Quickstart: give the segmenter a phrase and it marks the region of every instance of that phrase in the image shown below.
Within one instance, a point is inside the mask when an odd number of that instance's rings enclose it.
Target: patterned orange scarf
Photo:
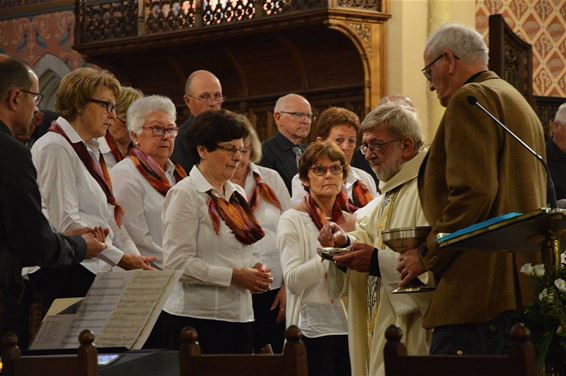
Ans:
[[[99,162],[100,168],[91,156],[83,142],[72,143],[70,139],[59,125],[54,121],[49,129],[49,130],[60,135],[67,140],[91,175],[97,182],[105,194],[109,205],[114,205],[114,218],[119,228],[122,222],[122,217],[124,213],[124,209],[118,205],[112,191],[112,183],[102,154],[100,154]]]
[[[253,192],[249,199],[249,204],[252,211],[254,213],[259,204],[260,196],[267,202],[271,204],[281,210],[282,208],[280,203],[272,189],[265,183],[261,181],[260,175],[254,172],[253,175],[256,184]]]
[[[107,131],[105,136],[104,136],[107,143],[110,149],[111,153],[116,161],[117,162],[119,162],[125,158],[125,154],[124,156],[119,149],[119,148],[116,141],[109,131]],[[132,150],[133,145],[130,143],[128,147],[128,151]]]
[[[357,208],[361,208],[367,205],[373,198],[372,194],[369,191],[367,187],[361,180],[357,180],[353,185],[352,192],[352,197],[353,205],[357,207]]]
[[[349,213],[353,213],[360,208],[368,204],[373,198],[367,187],[365,185],[361,180],[357,180],[353,185],[352,192],[352,198],[350,199],[344,187],[343,187],[341,192],[338,195],[336,199],[341,209]]]
[[[168,191],[171,187],[171,185],[162,168],[150,157],[136,148],[135,148],[130,151],[130,158],[139,172],[148,182],[152,187],[162,195],[165,196]],[[175,164],[174,176],[177,183],[178,182],[187,176],[185,171],[180,165]]]
[[[309,193],[304,199],[304,205],[307,212],[319,230],[327,223],[329,222],[324,213],[319,207],[315,201]],[[343,219],[343,214],[337,199],[333,205],[331,221],[337,223]]]
[[[264,231],[258,223],[246,200],[236,190],[232,195],[229,202],[222,198],[215,195],[209,189],[208,194],[210,198],[208,202],[208,210],[213,226],[214,231],[218,234],[220,233],[220,219],[222,219],[241,243],[248,245],[252,244],[262,239],[265,235]]]

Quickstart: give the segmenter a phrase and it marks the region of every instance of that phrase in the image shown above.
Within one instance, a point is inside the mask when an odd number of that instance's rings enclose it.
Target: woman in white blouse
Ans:
[[[135,146],[128,157],[116,164],[110,172],[116,198],[125,211],[123,223],[135,244],[142,255],[155,257],[155,265],[162,270],[163,253],[162,242],[163,224],[161,216],[166,193],[178,181],[187,176],[181,166],[174,165],[169,159],[172,153],[178,129],[175,123],[176,111],[174,104],[169,98],[155,95],[139,99],[133,103],[128,111],[128,127]]]
[[[143,93],[135,88],[129,87],[121,87],[120,91],[116,98],[116,115],[104,137],[99,139],[100,145],[100,151],[103,155],[108,169],[113,168],[115,164],[119,162],[128,156],[129,152],[133,145],[127,125],[127,111],[131,104],[138,99],[143,97]]]
[[[340,147],[345,156],[347,165],[350,165],[352,159],[356,148],[357,136],[360,126],[359,117],[354,113],[344,108],[336,107],[332,107],[325,110],[318,116],[316,125],[317,135],[317,141],[326,141],[333,142]],[[366,205],[374,198],[378,195],[375,181],[371,175],[361,169],[350,166],[350,171],[344,183],[344,190],[346,194],[339,201],[342,208],[347,211],[352,212]],[[291,201],[293,205],[299,204],[306,195],[306,191],[298,174],[292,179],[292,197]]]
[[[281,253],[281,260],[287,292],[287,316],[286,325],[298,325],[303,333],[303,339],[307,352],[309,375],[314,376],[350,375],[350,365],[348,352],[347,325],[345,311],[341,301],[332,300],[328,297],[327,286],[328,261],[322,261],[316,251],[321,246],[317,238],[320,229],[326,222],[333,221],[354,230],[355,220],[349,213],[341,210],[336,198],[340,193],[349,171],[345,156],[335,143],[317,141],[308,146],[301,158],[299,164],[299,176],[308,193],[296,208],[288,210],[281,216],[277,232],[277,243]]]
[[[115,116],[115,97],[119,90],[120,84],[108,71],[99,71],[89,68],[78,68],[64,77],[57,92],[57,110],[61,115],[46,133],[32,147],[32,158],[37,171],[37,178],[45,211],[51,225],[56,231],[63,232],[84,227],[101,227],[110,228],[106,241],[108,247],[96,258],[84,261],[79,265],[51,269],[43,268],[31,275],[33,285],[38,289],[44,308],[48,308],[53,298],[85,296],[97,272],[110,271],[114,265],[126,269],[151,269],[149,263],[154,259],[142,257],[126,230],[120,224],[123,211],[115,199],[107,168],[98,147],[98,138],[104,136]]]
[[[192,156],[197,162],[187,177],[170,189],[166,196],[163,214],[164,228],[163,239],[164,255],[163,264],[165,270],[182,270],[183,274],[165,305],[161,323],[167,335],[169,348],[178,348],[180,331],[187,325],[194,327],[199,334],[199,342],[204,353],[252,353],[252,324],[254,320],[251,293],[262,293],[268,291],[272,282],[271,271],[256,259],[253,245],[265,235],[246,201],[244,190],[230,181],[244,154],[244,140],[248,134],[243,117],[226,110],[204,112],[197,117],[188,129],[187,139]]]
[[[274,352],[278,353],[282,352],[284,340],[286,297],[278,248],[276,244],[276,232],[280,217],[283,212],[290,208],[290,197],[283,180],[277,171],[255,164],[261,159],[261,144],[253,126],[245,119],[249,135],[244,141],[245,152],[231,181],[244,188],[248,202],[255,216],[265,233],[265,237],[256,243],[256,256],[264,264],[271,268],[273,279],[270,291],[252,296],[254,312],[254,352],[258,353],[266,344],[271,344]]]

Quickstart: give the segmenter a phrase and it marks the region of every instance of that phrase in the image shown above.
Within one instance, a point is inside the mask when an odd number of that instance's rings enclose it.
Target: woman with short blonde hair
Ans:
[[[57,109],[61,115],[53,124],[47,133],[35,142],[31,150],[33,161],[38,173],[37,178],[47,216],[52,227],[60,232],[86,227],[100,226],[110,230],[105,243],[109,246],[96,258],[84,261],[79,265],[50,269],[42,269],[32,274],[32,279],[39,290],[44,308],[48,308],[53,298],[80,297],[85,295],[97,273],[111,270],[116,266],[126,269],[151,269],[148,263],[154,259],[142,257],[121,223],[123,212],[113,193],[111,181],[105,161],[99,149],[98,139],[104,136],[115,117],[115,99],[121,86],[111,73],[90,68],[78,68],[64,77],[57,93]]]

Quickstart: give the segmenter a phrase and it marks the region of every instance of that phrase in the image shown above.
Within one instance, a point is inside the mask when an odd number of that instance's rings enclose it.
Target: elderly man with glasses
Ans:
[[[292,179],[298,170],[298,162],[305,148],[302,142],[309,134],[313,120],[313,116],[310,103],[302,96],[295,94],[288,94],[278,99],[275,105],[274,112],[274,120],[278,130],[274,136],[262,144],[262,159],[259,164],[262,166],[276,170],[282,177],[289,192],[291,194]]]
[[[336,224],[331,222],[323,227],[319,234],[320,245],[339,247],[350,246],[350,252],[333,258],[337,265],[347,267],[346,279],[342,278],[340,271],[337,278],[329,271],[329,281],[334,287],[334,298],[346,295],[348,303],[348,327],[350,356],[353,375],[384,375],[383,351],[385,344],[385,329],[392,324],[401,327],[405,335],[404,340],[410,354],[427,354],[431,333],[421,328],[422,316],[427,309],[430,293],[408,294],[393,294],[401,280],[397,268],[399,255],[383,243],[381,233],[388,229],[421,226],[427,226],[418,195],[417,178],[419,169],[426,155],[420,127],[415,110],[396,102],[382,104],[368,114],[361,124],[362,142],[360,149],[379,178],[382,195],[370,204],[373,208],[371,212],[361,216],[356,213],[357,221],[356,230],[347,234]],[[420,277],[421,282],[428,283],[430,279],[428,273]]]
[[[195,163],[189,151],[187,140],[187,130],[197,116],[206,111],[216,111],[220,109],[225,98],[222,93],[222,87],[218,78],[211,72],[204,70],[198,70],[191,73],[187,79],[185,85],[185,94],[182,98],[190,112],[189,118],[179,127],[179,131],[175,141],[174,150],[171,159],[174,163],[181,165],[186,172],[190,172]]]
[[[505,124],[539,154],[544,155],[543,128],[531,106],[516,89],[488,69],[488,49],[479,33],[463,26],[447,24],[436,31],[427,42],[424,53],[424,73],[431,91],[436,91],[439,101],[446,109],[430,148],[428,157],[419,174],[419,191],[424,214],[433,228],[422,248],[405,251],[398,267],[405,284],[426,270],[434,272],[437,286],[423,321],[424,328],[433,329],[430,352],[437,354],[483,354],[493,352],[488,347],[491,322],[504,322],[509,312],[521,309],[535,297],[532,282],[519,270],[524,263],[540,263],[540,255],[535,253],[489,252],[480,249],[452,252],[440,249],[437,240],[438,233],[450,233],[479,222],[511,212],[529,212],[546,205],[546,177],[542,165],[520,145],[513,140],[473,103],[477,101]]]

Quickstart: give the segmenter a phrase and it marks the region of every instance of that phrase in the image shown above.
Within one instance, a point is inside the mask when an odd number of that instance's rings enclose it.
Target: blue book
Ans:
[[[478,230],[487,228],[498,223],[503,222],[508,220],[522,215],[522,213],[512,212],[497,217],[491,218],[487,220],[477,223],[467,227],[445,235],[436,240],[438,243],[442,243],[458,237],[464,235],[472,233]]]

